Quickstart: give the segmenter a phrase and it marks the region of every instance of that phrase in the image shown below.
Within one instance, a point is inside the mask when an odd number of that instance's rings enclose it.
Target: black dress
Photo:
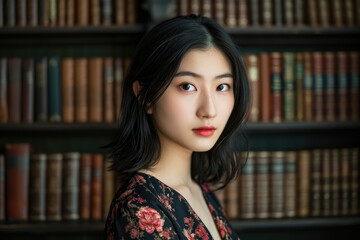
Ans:
[[[202,240],[212,239],[210,233],[183,196],[156,178],[152,176],[142,173],[136,173],[129,181],[124,188],[124,190],[119,190],[114,199],[111,205],[105,227],[104,238],[109,240],[136,239],[182,239],[187,240],[204,239]],[[224,215],[219,203],[214,194],[206,185],[201,185],[202,192],[221,238],[229,240],[238,239],[237,233],[231,226],[229,222]]]

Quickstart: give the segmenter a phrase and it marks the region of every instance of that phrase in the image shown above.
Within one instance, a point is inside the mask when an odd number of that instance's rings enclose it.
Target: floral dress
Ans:
[[[183,196],[156,178],[152,176],[142,173],[136,173],[126,185],[124,189],[120,189],[116,195],[111,205],[105,227],[104,235],[104,239],[112,240],[143,239],[156,239],[207,240],[212,239],[210,233],[199,217],[194,211]],[[208,189],[205,185],[201,185],[204,197],[219,233],[221,239],[232,240],[238,239],[237,233],[231,226],[229,222],[225,217],[217,200],[213,192]]]

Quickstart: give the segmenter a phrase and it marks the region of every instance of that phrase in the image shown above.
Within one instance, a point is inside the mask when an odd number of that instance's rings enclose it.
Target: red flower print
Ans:
[[[185,217],[184,219],[184,223],[188,226],[189,226],[190,229],[192,229],[194,224],[194,220],[191,218]]]
[[[202,225],[198,225],[196,228],[195,232],[196,234],[196,236],[201,237],[201,239],[205,240],[209,240],[209,237],[206,230],[205,229]]]
[[[170,235],[168,231],[164,231],[162,234],[164,238],[165,237],[166,239],[170,239]]]
[[[139,233],[137,229],[133,228],[132,230],[131,228],[130,234],[132,239],[138,238],[138,235]]]
[[[143,176],[137,175],[134,177],[136,178],[136,182],[139,183],[145,183],[146,182]]]
[[[222,238],[227,235],[227,230],[226,226],[225,226],[223,221],[217,217],[216,222],[217,227],[219,231],[219,233]]]
[[[183,231],[183,233],[185,236],[187,240],[195,240],[195,234],[194,233],[190,234],[185,228]]]
[[[137,213],[135,214],[138,218],[140,230],[146,230],[147,233],[152,234],[155,230],[162,233],[164,222],[159,213],[154,209],[149,207],[141,207]]]

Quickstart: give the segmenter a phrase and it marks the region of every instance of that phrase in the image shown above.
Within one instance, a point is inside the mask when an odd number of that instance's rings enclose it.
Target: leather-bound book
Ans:
[[[337,63],[336,61],[337,69],[337,92],[338,90],[337,99],[337,104],[338,102],[337,108],[338,120],[343,121],[349,120],[349,84],[348,73],[349,61],[346,52],[341,51],[336,53],[337,58],[336,56]]]
[[[46,220],[53,221],[60,221],[62,218],[62,175],[63,155],[59,153],[55,153],[51,154],[48,154],[47,166],[46,171],[46,182],[47,180],[46,187]]]
[[[260,0],[251,0],[253,1],[248,1],[249,5],[249,11],[250,25],[253,27],[258,27],[260,24],[260,9],[259,4]]]
[[[57,25],[60,27],[62,27],[66,26],[66,1],[68,0],[57,0],[58,5],[57,12]]]
[[[34,59],[32,58],[26,58],[28,59],[23,59],[23,68],[22,85],[21,83],[22,89],[22,122],[27,123],[32,123],[34,120],[34,92],[35,76],[35,72]]]
[[[239,217],[247,219],[254,218],[255,216],[255,206],[254,202],[255,198],[255,170],[254,172],[256,153],[253,151],[249,151],[247,161],[242,169],[239,182],[238,181],[239,187],[239,192],[238,196],[239,200]]]
[[[351,148],[349,149],[350,155],[350,173],[349,171],[350,179],[350,185],[349,183],[350,195],[349,197],[350,201],[350,207],[349,214],[352,215],[357,215],[359,212],[359,160],[360,162],[359,153],[359,148]]]
[[[333,21],[333,26],[338,27],[342,27],[344,26],[343,15],[344,11],[342,9],[342,0],[333,0],[332,3]]]
[[[126,24],[132,25],[136,23],[137,17],[137,10],[136,1],[126,0],[125,1],[125,8]]]
[[[258,2],[260,2],[260,12],[261,22],[263,26],[268,27],[273,26],[273,18],[274,20],[273,11],[273,1],[271,0],[263,0]]]
[[[21,97],[22,99],[21,90],[21,73],[22,73],[21,69],[22,61],[20,58],[15,57],[13,58],[9,58],[8,61],[8,107],[9,115],[8,122],[11,123],[20,123],[21,121]]]
[[[92,157],[92,170],[91,191],[91,219],[94,220],[99,220],[103,219],[103,215],[102,211],[103,207],[102,199],[103,195],[103,170],[104,158],[102,154],[93,154]]]
[[[102,0],[101,16],[101,20],[102,24],[108,26],[112,24],[113,15],[112,0]]]
[[[75,121],[81,123],[87,122],[88,120],[88,60],[85,58],[76,58],[75,61],[75,85],[74,83],[75,89]]]
[[[273,151],[271,155],[269,167],[269,178],[270,200],[270,217],[275,218],[280,218],[284,217],[284,151]]]
[[[304,52],[304,78],[303,82],[304,100],[304,120],[307,121],[313,121],[313,82],[312,77],[313,79],[312,66],[312,56],[310,52]]]
[[[33,27],[39,26],[38,25],[38,0],[28,0],[27,5],[27,25]]]
[[[355,1],[351,0],[345,0],[343,4],[344,4],[343,9],[345,19],[344,20],[344,25],[350,27],[354,27],[355,25],[355,15],[360,13],[358,11],[356,12],[355,13],[356,5]],[[359,9],[359,6],[358,7]]]
[[[319,0],[318,5],[318,14],[320,26],[326,28],[330,26],[329,13],[330,13],[329,2],[328,0]]]
[[[99,3],[104,1],[100,0],[90,0],[90,22],[92,26],[99,26],[100,24],[101,13],[102,9],[101,8],[101,3]]]
[[[226,9],[225,20],[226,20],[225,22],[228,27],[235,27],[237,24],[237,20],[236,15],[237,9],[236,4],[236,0],[228,0],[226,5]]]
[[[350,189],[350,161],[351,157],[349,148],[343,148],[341,149],[340,150],[340,211],[340,215],[345,216],[349,214],[350,212],[350,199],[349,195]]]
[[[311,172],[310,174],[311,168],[310,166],[311,162],[311,155],[310,150],[300,150],[298,153],[298,163],[297,168],[298,166],[297,175],[297,215],[300,217],[309,217],[310,211],[310,184]]]
[[[73,123],[75,119],[75,67],[74,58],[70,57],[67,57],[62,59],[61,64],[61,94],[62,105],[61,103],[62,109],[62,118],[63,122],[68,123]]]
[[[247,27],[249,24],[249,19],[248,6],[249,2],[248,4],[247,0],[239,0],[238,3],[238,16],[238,26],[243,27]]]
[[[16,16],[16,25],[20,27],[25,27],[27,24],[27,0],[16,0],[16,8],[15,12]]]
[[[322,150],[320,149],[314,149],[312,150],[311,161],[311,167],[310,178],[311,182],[310,189],[310,216],[315,217],[319,217],[321,214],[321,168]]]
[[[296,25],[300,27],[305,25],[305,21],[304,16],[305,11],[304,10],[305,4],[303,0],[295,0],[294,5],[294,12],[295,10],[294,16],[294,20]]]
[[[295,121],[296,104],[295,87],[295,54],[292,52],[286,52],[284,53],[283,54],[284,80],[283,93],[283,111],[284,120],[287,121],[291,122]]]
[[[60,72],[60,57],[54,56],[48,58],[48,118],[49,122],[60,122],[61,120],[61,93]]]
[[[259,67],[259,73],[260,77],[259,82],[260,87],[259,91],[260,95],[259,94],[260,102],[260,121],[265,122],[269,122],[271,119],[272,112],[272,108],[273,104],[272,105],[271,90],[271,74],[270,63],[271,65],[269,53],[265,52],[261,52],[259,56],[260,60]]]
[[[303,54],[302,52],[298,52],[296,53],[295,54],[295,87],[296,111],[296,120],[299,121],[304,121],[304,70],[304,61]]]
[[[7,69],[7,58],[0,58],[0,123],[7,123],[8,121],[8,113],[9,115],[8,108],[8,85],[7,76],[8,78]]]
[[[76,3],[76,12],[75,10],[76,21],[77,25],[82,26],[88,26],[90,21],[89,22],[89,18],[90,0],[77,0]]]
[[[340,160],[340,150],[336,148],[335,149],[331,149],[331,161],[330,165],[331,170],[330,175],[331,182],[330,189],[331,195],[330,193],[331,198],[330,215],[333,216],[339,216],[340,212]]]
[[[35,59],[35,100],[34,104],[35,110],[34,116],[36,122],[47,122],[48,120],[48,66],[47,57],[41,57]]]
[[[324,73],[323,54],[320,52],[314,52],[313,55],[313,67],[314,65],[313,72],[313,106],[314,120],[319,122],[324,121],[324,81],[323,77]]]
[[[360,72],[359,61],[359,57],[360,53],[358,52],[354,51],[350,52],[350,102],[350,120],[354,121],[359,120],[360,116],[359,95],[359,91],[360,82],[359,78]]]
[[[270,187],[269,178],[270,156],[270,151],[261,151],[256,153],[254,164],[255,178],[255,202],[254,200],[255,206],[255,217],[263,219],[270,217]]]
[[[75,19],[76,5],[76,1],[78,0],[66,0],[66,26],[74,26],[76,21]]]
[[[330,216],[331,214],[331,150],[329,149],[324,149],[322,150],[323,156],[322,154],[321,171],[321,201],[321,215],[324,216]]]
[[[125,23],[125,1],[127,0],[118,0],[114,2],[115,6],[115,19],[116,25],[124,25]],[[181,3],[185,1],[180,1]]]
[[[50,1],[46,0],[38,0],[38,13],[39,25],[43,27],[48,27],[49,25],[49,5]]]
[[[48,13],[49,19],[49,25],[50,27],[54,27],[58,25],[58,2],[54,0],[50,1],[49,0],[48,7],[49,15]]]
[[[283,88],[283,84],[282,75],[283,77],[282,57],[281,53],[277,52],[272,52],[271,55],[271,64],[272,62],[271,69],[271,96],[273,107],[272,105],[273,109],[272,121],[278,123],[282,121],[283,119],[283,92],[282,94]]]
[[[260,98],[259,89],[259,73],[258,60],[258,56],[254,54],[250,54],[246,56],[247,64],[248,76],[250,85],[251,93],[251,106],[250,110],[249,121],[254,122],[258,122],[260,118],[259,116],[260,111],[259,96]]]
[[[104,85],[103,90],[104,88],[103,104],[104,116],[103,118],[106,123],[110,123],[114,122],[115,117],[114,113],[114,102],[115,104],[114,97],[115,92],[114,89],[115,85],[114,80],[115,79],[114,72],[114,62],[112,57],[105,57],[103,63],[104,63],[103,72],[103,80]]]
[[[3,27],[4,25],[4,13],[5,15],[4,11],[0,11],[0,27]],[[0,9],[4,9],[4,4],[5,0],[0,0]]]
[[[91,216],[90,211],[91,213],[91,192],[92,170],[92,163],[91,154],[87,153],[82,153],[80,156],[80,184],[79,182],[80,190],[80,195],[79,193],[80,202],[79,207],[80,205],[80,219],[83,220],[89,220]]]
[[[324,101],[325,115],[324,120],[329,121],[334,121],[336,120],[335,107],[335,103],[336,99],[335,92],[336,88],[335,83],[335,57],[334,52],[326,52],[324,55],[324,65],[325,63],[324,70],[325,75],[324,82]]]
[[[296,205],[297,195],[296,191],[297,181],[296,177],[297,167],[297,155],[295,151],[286,151],[284,154],[284,216],[287,217],[295,217],[296,215]]]
[[[288,27],[292,27],[294,24],[294,6],[295,8],[294,4],[295,4],[293,0],[285,0],[284,3],[284,21],[286,26]]]
[[[6,177],[5,181],[6,185],[6,216],[7,220],[12,221],[23,221],[28,220],[29,200],[29,176],[30,154],[30,145],[25,143],[23,144],[18,143],[18,144],[5,144],[6,170]]]
[[[212,0],[203,0],[202,5],[202,11],[201,11],[203,15],[204,16],[208,17],[212,17],[213,13],[212,15],[212,9],[213,5],[212,4]],[[184,2],[186,1],[177,1],[180,2]],[[183,15],[187,15],[187,13],[185,14],[181,14]],[[185,4],[186,7],[186,2]]]
[[[89,73],[88,91],[89,115],[89,122],[103,122],[103,85],[104,87],[103,78],[103,59],[100,57],[89,58],[89,69],[88,67]]]
[[[286,12],[285,5],[287,1],[288,0],[281,1],[283,0],[273,0],[273,5],[274,19],[274,23],[276,27],[283,27],[284,25],[284,21]],[[283,1],[284,3],[284,11],[283,8]]]
[[[6,26],[11,27],[15,27],[16,25],[16,1],[14,0],[5,0],[4,14]]]
[[[213,0],[213,18],[220,24],[224,25],[225,23],[225,5],[224,1],[220,0]]]
[[[114,63],[114,109],[114,120],[118,119],[120,111],[121,101],[122,101],[123,81],[124,77],[123,62],[122,58],[118,57],[116,57]]]

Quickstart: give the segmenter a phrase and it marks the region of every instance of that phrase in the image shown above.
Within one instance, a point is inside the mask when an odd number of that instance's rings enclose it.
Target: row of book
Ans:
[[[5,144],[5,154],[0,154],[0,220],[15,221],[25,221],[29,220],[40,221],[81,220],[103,220],[106,216],[112,199],[117,188],[116,179],[114,172],[108,170],[109,163],[103,155],[98,153],[94,154],[74,152],[45,154],[41,153],[32,153],[30,145],[26,143],[18,144]]]
[[[359,196],[359,148],[337,148],[335,149],[311,149],[292,151],[264,151],[250,152],[246,163],[242,169],[241,175],[233,182],[218,194],[224,206],[226,213],[232,218],[257,219],[278,218],[345,216],[360,215]]]
[[[0,27],[62,27],[85,26],[103,26],[116,25],[135,24],[137,21],[137,0],[0,0]]]
[[[122,91],[122,83],[124,75],[124,71],[129,63],[129,60],[125,58],[109,57],[73,58],[69,57],[63,58],[53,56],[51,57],[27,58],[0,58],[0,123],[17,123],[21,122],[25,123],[40,122],[63,122],[67,123],[80,122],[114,122],[117,117],[120,108]]]
[[[177,0],[178,3],[177,14],[184,15],[191,13],[197,13],[214,18],[220,23],[226,26],[233,27],[256,27],[260,26],[271,27],[300,27],[304,26],[317,27],[351,27],[360,25],[360,2],[352,0],[224,0]]]
[[[0,59],[0,123],[62,122],[69,123],[103,122],[110,123],[116,121],[120,109],[123,79],[130,61],[128,58],[112,57],[99,57],[81,58],[50,56],[37,58],[25,58],[13,57]],[[249,122],[336,121],[355,121],[360,119],[359,100],[359,52],[271,52],[247,53],[243,54],[251,88],[252,101],[249,117]]]
[[[359,57],[360,53],[355,51],[347,52],[343,51],[309,52],[271,52],[249,53],[244,55],[251,87],[252,103],[249,117],[249,121],[255,122],[259,121],[264,122],[273,121],[271,122],[312,121],[354,121],[359,120],[359,76],[360,72]]]

